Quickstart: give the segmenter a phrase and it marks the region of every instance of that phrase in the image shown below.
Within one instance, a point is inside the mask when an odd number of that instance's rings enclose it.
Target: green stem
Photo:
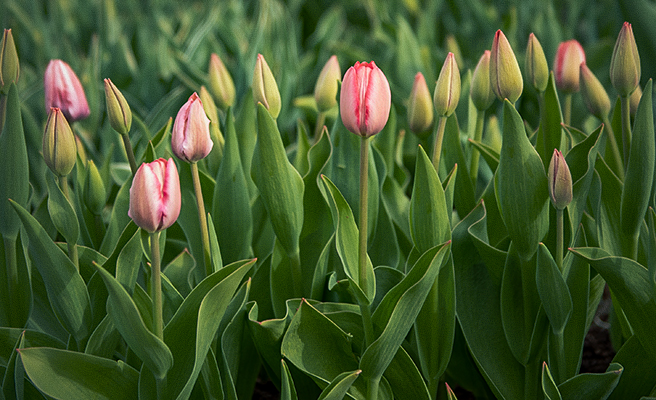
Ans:
[[[303,297],[302,272],[300,260],[300,256],[299,252],[294,253],[296,254],[291,255],[290,260],[291,266],[292,278],[293,292],[295,296],[299,297]]]
[[[435,170],[439,173],[439,166],[442,149],[442,145],[447,118],[447,117],[441,115],[438,125],[434,145],[432,159]]]
[[[478,150],[474,147],[472,149],[470,169],[470,176],[475,189],[476,187],[478,174],[480,154]],[[485,112],[484,110],[478,110],[474,134],[474,140],[480,143],[482,140],[483,130],[484,126]]]
[[[556,356],[555,365],[551,368],[555,369],[554,374],[555,379],[557,384],[563,383],[566,379],[567,372],[566,371],[566,365],[564,341],[564,332],[563,331],[559,332],[553,332],[554,344],[556,352]]]
[[[562,272],[563,268],[562,264],[563,262],[564,240],[564,214],[562,209],[556,209],[557,234],[557,238],[556,255],[555,260],[559,270]]]
[[[71,243],[67,241],[68,255],[78,271],[79,271],[78,252],[76,245],[76,243]],[[59,179],[60,186],[63,193],[67,200],[72,204],[72,203],[69,191],[67,176],[60,176]]]
[[[623,152],[623,164],[625,169],[627,168],[630,151],[631,141],[631,133],[630,110],[630,96],[620,96],[621,102],[621,112],[622,130]]]
[[[196,162],[191,162],[192,179],[197,202],[200,226],[203,251],[204,256],[205,276],[211,275],[213,271],[211,260],[208,225],[200,182],[199,176],[198,167]]]
[[[150,233],[151,259],[151,298],[153,303],[152,307],[153,317],[153,333],[161,340],[163,340],[163,319],[162,302],[161,279],[161,266],[159,240],[160,232]]]
[[[94,219],[95,229],[94,233],[95,235],[95,239],[94,244],[99,247],[102,242],[102,239],[105,233],[104,223],[101,215],[99,214],[94,214]]]
[[[314,132],[314,142],[318,141],[326,119],[326,113],[322,111],[318,114]]]
[[[138,168],[136,162],[134,152],[128,135],[127,133],[125,134],[121,134],[129,163],[131,171],[133,176],[136,174]]]
[[[368,212],[368,159],[369,141],[367,137],[361,137],[360,156],[360,186],[359,233],[359,249],[358,258],[359,286],[366,294],[368,281],[367,272],[367,254]]]
[[[7,95],[0,93],[0,133],[3,130],[6,117],[6,113]]]
[[[624,172],[623,157],[619,149],[616,138],[613,131],[612,126],[607,116],[602,121],[606,130],[608,139],[606,144],[609,144],[612,155],[613,160],[611,164],[613,167],[612,169],[617,173],[619,178],[623,181],[624,176]]]
[[[6,263],[7,285],[7,298],[11,305],[11,300],[16,298],[19,287],[19,281],[17,263],[16,241],[17,242],[16,237],[5,236],[4,238],[5,259]],[[12,327],[16,327],[12,318],[15,313],[9,313],[10,323]]]
[[[564,95],[563,117],[565,126],[566,125],[570,125],[571,121],[572,96],[570,93]]]
[[[380,381],[380,378],[371,378],[367,380],[367,395],[366,399],[369,400],[377,400],[378,398],[378,389]]]

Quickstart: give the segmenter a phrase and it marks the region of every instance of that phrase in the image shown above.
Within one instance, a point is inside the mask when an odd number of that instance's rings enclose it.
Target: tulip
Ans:
[[[507,39],[501,30],[498,30],[495,35],[491,51],[490,68],[490,80],[494,93],[500,100],[507,99],[514,104],[520,96],[523,90],[523,77],[514,53]]]
[[[233,105],[236,91],[234,83],[229,72],[218,55],[212,52],[210,59],[209,70],[209,86],[213,95],[217,101],[220,108],[225,111],[229,107]]]
[[[569,168],[560,150],[554,149],[553,155],[550,163],[548,172],[549,190],[550,195],[553,206],[558,210],[563,210],[572,200],[573,196],[572,179]]]
[[[105,205],[106,199],[106,190],[101,176],[98,169],[93,161],[94,160],[89,160],[87,166],[84,182],[83,197],[84,202],[88,209],[95,215],[100,215]]]
[[[58,108],[52,108],[49,114],[43,138],[43,155],[46,165],[58,176],[65,176],[70,173],[76,162],[77,150],[75,137],[62,111]]]
[[[387,123],[391,106],[391,93],[388,81],[383,72],[372,62],[358,62],[347,70],[343,79],[340,98],[340,112],[343,123],[348,130],[362,137],[367,138],[380,132]]]
[[[581,92],[584,102],[590,113],[603,120],[607,117],[610,111],[611,107],[610,99],[606,91],[603,86],[586,64],[582,63],[580,66],[580,86]]]
[[[544,92],[547,86],[549,77],[549,71],[547,61],[542,47],[535,35],[532,32],[529,36],[526,53],[526,59],[525,63],[526,67],[526,74],[531,85],[539,92]]]
[[[278,87],[274,77],[266,61],[262,55],[258,54],[254,72],[252,90],[253,88],[253,96],[256,106],[258,102],[261,103],[267,108],[274,119],[278,117],[281,109],[281,100]]]
[[[19,61],[11,29],[5,29],[3,35],[0,51],[0,92],[6,94],[9,92],[9,87],[12,82],[16,83],[18,81],[20,72]]]
[[[621,97],[627,97],[634,91],[638,84],[641,76],[641,72],[640,59],[631,24],[625,22],[619,34],[616,42],[611,60],[610,69],[610,77],[613,87],[617,90]]]
[[[108,116],[112,128],[120,134],[126,134],[130,131],[132,119],[132,115],[130,107],[123,95],[115,86],[110,79],[104,79],[104,84],[106,104]]]
[[[494,101],[495,97],[490,81],[490,72],[489,74],[491,52],[489,50],[485,50],[478,63],[472,75],[470,89],[470,96],[475,107],[480,111],[484,111],[488,109]]]
[[[44,76],[45,100],[46,112],[53,108],[60,108],[70,123],[88,117],[90,113],[89,108],[83,88],[78,78],[69,65],[65,62],[61,60],[51,60],[47,67]]]
[[[560,43],[558,47],[554,63],[554,72],[556,85],[559,90],[566,94],[574,93],[579,91],[579,66],[586,61],[585,53],[582,47],[578,41],[574,39]]]
[[[415,133],[420,134],[428,131],[433,122],[434,114],[432,100],[424,75],[420,72],[418,72],[415,77],[408,104],[408,120],[410,129]]]
[[[629,99],[630,107],[630,113],[631,117],[635,117],[635,115],[637,111],[638,105],[643,93],[641,88],[639,84],[634,91],[632,93]]]
[[[130,190],[130,202],[128,214],[138,226],[150,233],[158,232],[171,226],[177,219],[180,212],[181,202],[180,183],[177,169],[172,159],[165,160],[161,158],[150,163],[143,163],[135,175]]]
[[[201,100],[195,91],[180,109],[177,115],[173,126],[171,144],[172,150],[175,156],[182,160],[193,163],[206,157],[212,149],[213,143],[210,136],[209,125],[210,121],[205,112]]]
[[[434,106],[438,116],[442,116],[449,117],[456,109],[460,96],[460,91],[461,87],[459,70],[453,53],[448,53],[437,80],[434,95]]]
[[[338,83],[341,79],[341,72],[338,61],[337,55],[331,56],[322,69],[315,85],[314,96],[319,111],[324,112],[329,110],[337,104],[336,98],[338,89]]]

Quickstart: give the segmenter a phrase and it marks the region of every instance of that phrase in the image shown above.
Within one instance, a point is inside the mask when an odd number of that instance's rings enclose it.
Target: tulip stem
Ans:
[[[556,256],[555,260],[559,270],[560,270],[562,274],[563,267],[562,266],[563,261],[564,241],[564,214],[562,209],[556,209],[557,235]]]
[[[67,239],[67,243],[68,253],[69,257],[78,271],[79,271],[78,252],[76,245],[76,243],[70,243]],[[59,181],[61,189],[66,199],[72,204],[69,191],[67,176],[63,175],[64,176],[59,176]]]
[[[610,150],[612,153],[612,157],[613,161],[610,163],[613,167],[612,169],[615,171],[620,179],[623,180],[624,176],[624,172],[623,157],[620,153],[615,135],[610,122],[607,116],[602,121],[606,130],[608,139],[607,142],[610,146]]]
[[[159,240],[160,232],[150,233],[151,259],[151,298],[153,303],[152,307],[153,317],[153,333],[161,340],[163,340],[163,319],[162,302],[161,279],[161,266]]]
[[[477,185],[478,170],[479,166],[480,152],[473,146],[471,155],[470,172],[470,176],[475,189]],[[483,130],[484,128],[485,110],[477,110],[477,116],[474,134],[474,140],[479,143],[482,141]]]
[[[364,293],[367,293],[368,282],[367,269],[367,260],[368,206],[368,166],[369,138],[362,136],[360,150],[360,199],[359,222],[358,282],[359,286]],[[359,302],[365,335],[365,348],[369,346],[373,340],[373,328],[369,306],[370,305]]]
[[[134,152],[128,135],[127,133],[125,134],[121,134],[129,163],[131,171],[133,176],[136,174],[138,168],[136,162]]]
[[[442,144],[447,120],[447,116],[440,116],[434,144],[432,161],[435,169],[439,176],[439,166],[442,149]]]
[[[630,96],[621,96],[621,111],[622,131],[623,153],[623,163],[625,170],[628,164],[630,152],[631,142],[631,132],[630,109]]]
[[[204,259],[205,276],[210,276],[213,272],[213,268],[211,258],[208,227],[202,191],[201,187],[197,162],[190,162],[191,168],[193,184],[197,202],[199,218]]]
[[[16,243],[17,239],[14,237],[4,236],[4,245],[6,266],[7,282],[7,297],[8,303],[4,304],[11,304],[16,298],[19,287],[19,281],[17,263]],[[15,321],[13,321],[15,313],[10,313],[9,316],[10,321],[10,326],[20,328],[20,326],[16,326]]]
[[[570,93],[564,95],[563,117],[565,126],[566,125],[570,125],[571,121],[572,96]]]

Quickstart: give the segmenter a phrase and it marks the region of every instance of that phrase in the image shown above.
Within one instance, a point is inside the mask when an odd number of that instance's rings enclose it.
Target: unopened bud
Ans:
[[[563,210],[572,201],[573,195],[573,187],[571,174],[568,166],[562,154],[559,150],[555,149],[550,163],[548,172],[549,190],[550,195],[553,206],[558,210]]]
[[[520,96],[523,90],[523,78],[514,53],[507,39],[501,30],[498,30],[495,35],[491,51],[490,70],[490,81],[495,95],[501,100],[508,99],[511,103],[515,103]]]
[[[630,113],[631,117],[634,117],[637,111],[638,105],[642,96],[643,92],[640,86],[639,84],[630,96]]]
[[[106,78],[104,82],[106,105],[109,120],[112,128],[122,135],[126,134],[130,131],[132,119],[132,115],[130,107],[123,95],[115,86],[110,79]]]
[[[89,160],[87,165],[84,183],[83,196],[84,202],[87,208],[95,215],[100,215],[105,205],[106,199],[106,190],[101,176],[93,160]]]
[[[43,138],[43,155],[46,165],[50,168],[52,172],[59,176],[65,176],[69,174],[75,164],[77,155],[76,142],[72,131],[62,111],[58,108],[52,108],[49,114]]]
[[[580,87],[583,100],[591,114],[602,120],[604,120],[608,115],[610,111],[611,105],[609,97],[603,86],[586,64],[582,63],[580,66]]]
[[[460,77],[460,73],[453,53],[448,53],[437,81],[433,100],[435,109],[438,116],[450,116],[455,110],[459,102],[461,86]]]
[[[209,71],[209,87],[218,104],[217,105],[224,111],[229,107],[233,105],[236,92],[235,85],[229,72],[220,58],[217,54],[212,53],[210,58]]]
[[[274,77],[266,61],[262,55],[258,54],[253,77],[253,82],[252,87],[255,104],[262,103],[269,111],[269,112],[274,119],[278,117],[281,109],[281,100],[278,87]]]
[[[490,66],[490,57],[491,53],[489,50],[485,50],[478,63],[474,71],[471,79],[470,96],[475,107],[480,111],[485,111],[491,106],[495,98],[495,96],[490,83],[490,74],[489,70]]]
[[[17,83],[18,81],[20,72],[19,61],[11,29],[5,29],[3,35],[0,51],[0,92],[7,94],[9,90],[9,87],[12,82]]]
[[[434,114],[432,100],[424,75],[420,72],[418,72],[415,77],[408,104],[408,120],[410,129],[414,132],[420,134],[428,131],[433,122]]]
[[[526,57],[525,64],[527,77],[531,85],[539,92],[544,92],[547,86],[549,77],[549,70],[545,54],[541,45],[535,35],[532,32],[529,37],[526,53]]]
[[[314,93],[314,97],[319,111],[322,112],[329,110],[337,105],[338,82],[341,81],[341,72],[338,61],[337,56],[333,54],[322,69],[315,85]]]
[[[610,71],[610,78],[613,86],[622,97],[627,97],[633,92],[639,83],[641,72],[640,59],[631,24],[625,22],[619,34],[616,42],[611,60]]]
[[[579,91],[579,66],[586,61],[584,50],[578,41],[573,39],[560,43],[558,47],[554,63],[554,74],[557,88],[564,93],[574,93]]]

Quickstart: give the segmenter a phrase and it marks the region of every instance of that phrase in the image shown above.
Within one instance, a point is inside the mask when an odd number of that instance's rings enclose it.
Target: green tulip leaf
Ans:
[[[605,373],[591,374],[586,373],[577,375],[560,384],[558,388],[563,400],[605,400],[611,395],[615,396],[614,390],[620,381],[620,379],[623,375],[624,369],[619,363],[612,362]]]
[[[615,400],[645,398],[640,396],[653,395],[653,389],[656,382],[656,359],[645,356],[646,351],[635,334],[627,339],[622,346],[617,352],[611,365],[621,365],[623,368],[619,382],[615,382],[616,386],[613,388],[609,398]],[[592,391],[592,395],[597,395],[602,398],[597,392],[597,388],[601,389],[603,385],[597,385],[596,389]],[[614,371],[617,376],[618,374],[617,368],[612,369],[609,367],[607,371]],[[588,387],[593,386],[591,381]],[[571,399],[575,399],[572,395]],[[589,400],[593,400],[592,396]]]
[[[443,149],[448,149],[448,151],[443,151],[443,156],[447,171],[452,170],[457,163],[459,172],[456,177],[455,198],[455,207],[460,217],[463,218],[476,206],[476,200],[474,186],[470,178],[468,163],[465,157],[460,140],[460,132],[455,112],[447,120],[444,136]]]
[[[346,396],[347,392],[354,382],[359,376],[362,371],[360,370],[356,370],[351,372],[344,372],[339,375],[332,380],[328,386],[326,386],[317,400],[342,400]]]
[[[547,365],[544,361],[542,368],[541,380],[542,384],[542,388],[545,398],[549,400],[563,400],[557,386]]]
[[[538,249],[537,265],[536,270],[536,283],[539,296],[554,333],[562,334],[571,314],[573,309],[573,305],[569,289],[561,272],[546,246],[541,243]]]
[[[283,372],[283,377],[281,386],[280,400],[297,400],[298,398],[291,373],[283,358],[281,361],[281,368]]]
[[[544,95],[544,108],[540,113],[540,125],[538,129],[535,147],[543,163],[544,169],[548,169],[552,154],[554,149],[563,150],[563,140],[562,127],[563,119],[553,72],[550,72],[548,83]]]
[[[480,153],[483,158],[493,172],[497,170],[500,155],[495,149],[485,143],[476,141],[472,139],[468,139],[470,144],[476,148]]]
[[[57,229],[69,244],[76,244],[80,231],[76,214],[71,204],[53,178],[53,174],[47,174],[46,180],[48,187],[48,208],[51,220]]]

